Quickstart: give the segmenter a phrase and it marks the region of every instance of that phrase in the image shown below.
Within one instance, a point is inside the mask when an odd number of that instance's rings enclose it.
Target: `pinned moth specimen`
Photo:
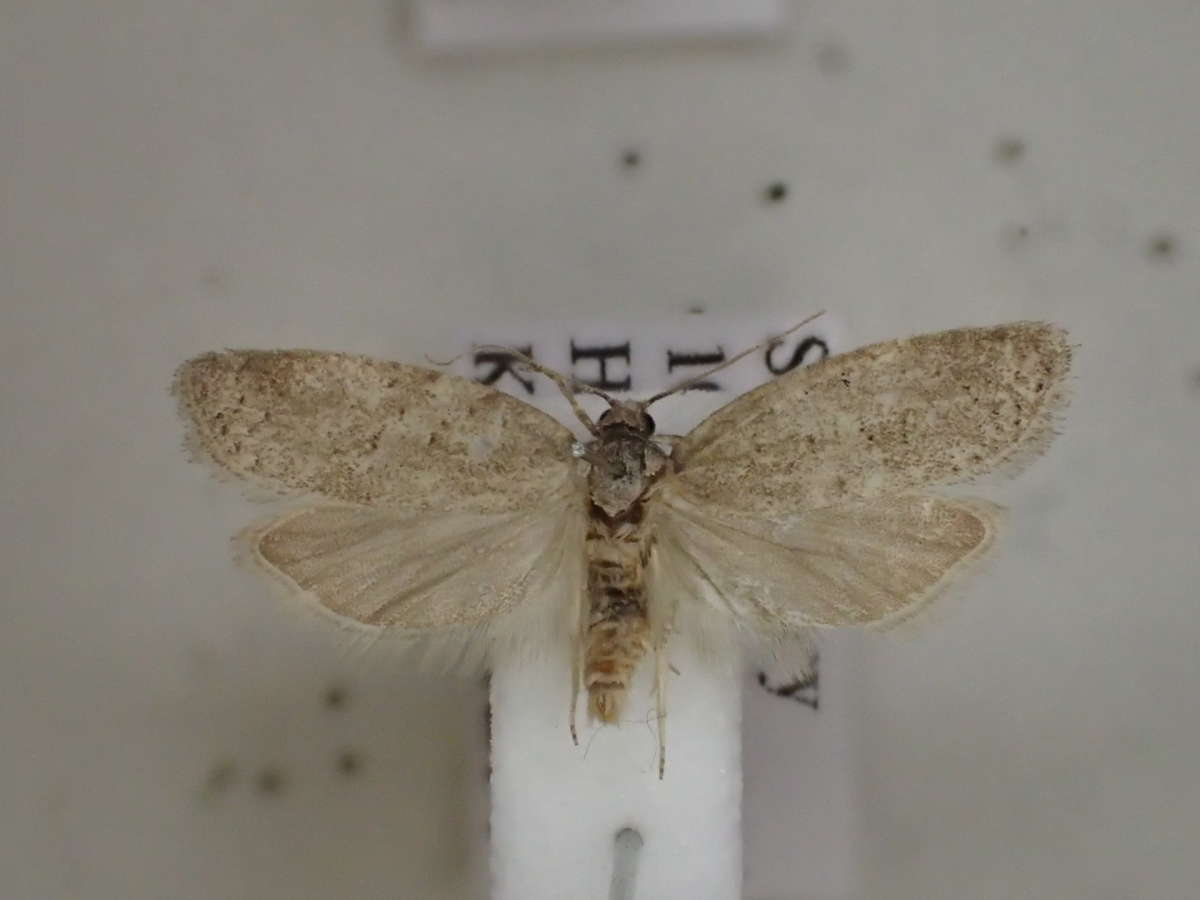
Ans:
[[[649,407],[710,373],[643,400],[617,399],[511,352],[527,366],[551,378],[567,397],[589,439],[581,441],[559,421],[511,396],[446,372],[348,354],[313,351],[230,351],[201,355],[180,367],[173,385],[190,428],[191,449],[232,474],[307,502],[241,536],[252,558],[301,596],[348,624],[373,632],[421,635],[456,654],[481,659],[548,639],[566,641],[572,661],[570,727],[575,735],[575,698],[586,690],[589,716],[600,723],[616,723],[636,668],[650,654],[656,657],[661,773],[666,651],[672,635],[696,622],[781,643],[801,641],[816,628],[886,625],[914,615],[991,548],[999,525],[1000,508],[981,500],[948,496],[933,490],[998,471],[1011,473],[1046,448],[1063,404],[1071,351],[1063,331],[1048,324],[1023,322],[993,327],[957,329],[869,346],[785,374],[729,402],[682,438],[657,437]],[[608,407],[594,420],[579,402],[578,393],[599,394]]]

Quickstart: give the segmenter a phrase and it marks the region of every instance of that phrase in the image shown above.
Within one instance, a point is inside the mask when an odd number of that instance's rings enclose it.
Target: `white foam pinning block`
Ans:
[[[528,46],[543,44],[630,41],[649,39],[763,35],[777,28],[785,21],[783,0],[593,0],[416,0],[416,30],[422,44],[432,49],[483,49]]]
[[[569,664],[566,657],[501,664],[492,676],[492,786],[491,855],[493,900],[603,900],[632,897],[660,900],[737,900],[741,895],[741,678],[697,659],[686,643],[678,640],[668,654],[679,675],[668,675],[665,777],[659,781],[652,663],[641,667],[619,727],[581,725],[579,747],[573,746],[568,733]],[[618,860],[616,837],[626,828],[641,836],[642,846],[627,848]]]

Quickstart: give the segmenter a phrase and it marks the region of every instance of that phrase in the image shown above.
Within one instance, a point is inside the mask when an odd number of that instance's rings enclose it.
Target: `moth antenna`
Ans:
[[[685,380],[664,391],[654,395],[641,403],[643,409],[660,400],[675,393],[685,390],[690,386],[706,379],[713,374],[734,364],[748,355],[775,343],[783,339],[824,314],[824,309],[811,315],[779,334],[771,337],[739,353],[727,360],[700,374]]]
[[[665,741],[665,724],[666,718],[665,691],[667,671],[669,666],[664,647],[660,645],[656,648],[655,661],[656,665],[655,678],[655,691],[658,743],[658,776],[660,781],[664,779],[666,750]]]
[[[601,397],[611,404],[617,404],[616,398],[600,389],[579,380],[571,376],[565,375],[552,368],[540,364],[524,353],[513,348],[499,345],[477,345],[474,349],[496,352],[501,352],[510,355],[528,367],[550,378],[566,391],[565,385],[569,385],[571,390],[577,393],[590,393]]]
[[[571,694],[568,717],[570,734],[573,744],[577,747],[579,743],[576,723],[577,715],[577,705],[578,697],[581,687],[581,663],[578,653],[572,653]]]
[[[512,348],[499,345],[477,345],[475,349],[508,354],[525,366],[545,376],[553,381],[570,404],[575,415],[593,435],[599,435],[599,429],[579,403],[576,397],[576,393],[591,393],[601,397],[611,404],[618,402],[607,393],[538,363],[525,354]]]

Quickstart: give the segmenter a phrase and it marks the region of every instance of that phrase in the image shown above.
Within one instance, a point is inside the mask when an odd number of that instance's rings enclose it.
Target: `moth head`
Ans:
[[[628,402],[616,400],[610,400],[610,407],[597,419],[597,425],[601,431],[617,427],[622,427],[646,436],[652,435],[655,430],[655,423],[653,419],[645,410],[645,404],[638,402]]]

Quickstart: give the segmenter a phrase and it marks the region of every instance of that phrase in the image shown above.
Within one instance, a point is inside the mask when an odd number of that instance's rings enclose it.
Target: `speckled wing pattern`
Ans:
[[[1053,435],[1054,416],[1066,401],[1064,384],[1071,353],[1062,330],[1042,323],[1019,323],[997,327],[960,329],[873,345],[791,372],[750,392],[717,411],[674,447],[675,472],[661,488],[656,514],[661,553],[670,554],[669,570],[688,580],[686,587],[760,630],[781,632],[811,626],[886,624],[913,614],[991,547],[1001,510],[985,501],[942,497],[922,489],[964,482],[994,471],[1011,471],[1042,451]]]
[[[462,378],[424,368],[348,354],[313,351],[249,351],[204,354],[184,364],[176,374],[175,392],[192,429],[191,446],[224,469],[281,493],[315,494],[336,501],[410,512],[513,512],[539,507],[577,474],[577,461],[571,456],[572,433],[552,417],[510,396]]]
[[[173,387],[191,429],[190,447],[225,470],[278,493],[315,497],[319,504],[287,514],[244,535],[251,557],[283,582],[338,615],[366,625],[416,630],[479,624],[509,612],[527,598],[543,593],[560,566],[571,535],[579,545],[584,492],[568,429],[540,411],[509,396],[454,375],[355,355],[302,351],[230,351],[199,356],[180,367]]]

